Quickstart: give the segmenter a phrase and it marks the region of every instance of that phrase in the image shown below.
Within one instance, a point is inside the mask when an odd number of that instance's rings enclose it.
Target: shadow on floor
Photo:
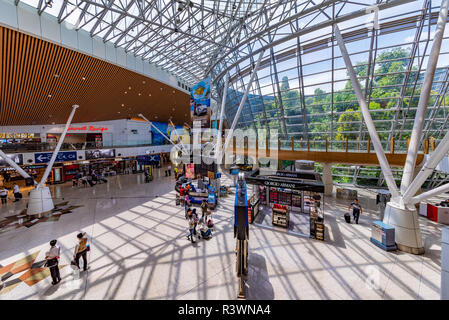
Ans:
[[[248,256],[248,266],[249,266],[247,282],[248,287],[247,290],[247,300],[274,300],[274,291],[273,287],[269,281],[267,267],[265,258],[263,256],[253,253]]]

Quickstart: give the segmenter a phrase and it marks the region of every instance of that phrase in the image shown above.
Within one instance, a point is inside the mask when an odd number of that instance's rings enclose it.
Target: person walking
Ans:
[[[355,198],[351,203],[348,208],[350,211],[352,207],[352,209],[353,217],[356,223],[358,225],[359,217],[362,212],[363,211],[361,206],[359,203],[357,198]]]
[[[58,261],[60,254],[60,247],[56,245],[57,241],[58,240],[51,240],[50,243],[50,250],[46,253],[45,257],[46,261],[45,267],[49,267],[51,276],[53,281],[52,280],[52,285],[55,285],[61,281],[61,279],[58,265]]]
[[[196,237],[197,235],[197,231],[196,229],[199,221],[198,214],[196,212],[196,208],[192,210],[192,213],[194,221],[194,228],[193,233]]]
[[[22,195],[21,195],[19,186],[15,183],[14,182],[13,191],[15,199],[14,202],[15,202],[19,201]]]
[[[0,186],[0,196],[2,205],[7,203],[7,199],[8,191],[3,185],[1,188]]]
[[[169,164],[167,168],[168,176],[171,176],[171,170],[172,168],[170,164]]]
[[[73,257],[76,265],[79,269],[79,262],[81,256],[83,259],[83,271],[87,271],[87,253],[89,250],[88,240],[86,236],[86,232],[80,232],[77,236],[78,240],[78,243],[75,247],[74,253]]]
[[[201,207],[202,213],[202,215],[201,219],[204,219],[204,217],[207,213],[208,207],[206,200],[203,200],[200,207]]]
[[[194,236],[195,234],[196,236],[195,227],[195,217],[192,211],[190,210],[189,210],[187,219],[189,227],[189,234],[187,237],[187,239],[191,241],[193,243],[195,243]]]

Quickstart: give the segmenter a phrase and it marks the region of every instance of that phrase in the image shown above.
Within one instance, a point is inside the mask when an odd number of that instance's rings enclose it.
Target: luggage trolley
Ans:
[[[246,295],[245,288],[246,278],[248,274],[248,247],[249,231],[248,210],[247,191],[245,178],[243,173],[239,173],[236,188],[234,215],[234,238],[237,238],[236,249],[237,253],[236,266],[237,277],[239,278],[239,288],[238,299],[245,299]]]

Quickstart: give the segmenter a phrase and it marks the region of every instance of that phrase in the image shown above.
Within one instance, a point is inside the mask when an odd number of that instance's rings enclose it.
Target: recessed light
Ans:
[[[141,93],[137,94],[140,96],[141,96]]]
[[[175,93],[175,91],[172,92]]]
[[[85,80],[87,78],[83,77],[82,76],[82,80]]]
[[[57,78],[60,76],[58,74],[54,74],[54,77]]]
[[[127,91],[125,91],[124,94],[127,94]]]
[[[128,89],[131,90],[131,86],[129,86]]]
[[[151,97],[151,94],[148,95]]]
[[[143,79],[142,84],[145,84],[147,82],[144,80]]]
[[[160,88],[161,92],[163,89],[164,88]]]
[[[121,104],[122,107],[124,107],[124,104]]]
[[[116,113],[120,114],[120,110],[119,112]]]
[[[50,93],[48,96],[48,98],[51,98],[52,97]]]

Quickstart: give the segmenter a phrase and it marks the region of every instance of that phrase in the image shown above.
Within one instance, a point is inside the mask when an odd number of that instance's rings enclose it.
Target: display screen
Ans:
[[[110,158],[115,158],[115,149],[102,149],[100,150],[86,150],[85,155],[86,155],[86,159],[91,159]]]

